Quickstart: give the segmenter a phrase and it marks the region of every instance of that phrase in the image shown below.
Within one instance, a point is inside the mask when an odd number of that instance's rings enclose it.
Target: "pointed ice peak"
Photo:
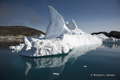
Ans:
[[[78,29],[78,28],[74,20],[72,19],[67,25],[67,27],[71,30]]]
[[[32,45],[28,39],[26,38],[28,37],[24,37],[23,40],[25,44],[26,48],[26,51],[31,49]]]
[[[54,20],[54,18],[55,20],[58,15],[60,17],[63,18],[62,15],[57,12],[53,7],[49,5],[48,7],[49,9],[49,13],[50,19],[49,17],[50,21],[50,22]]]
[[[48,6],[49,10],[50,19],[49,24],[47,28],[45,38],[48,39],[54,38],[59,36],[65,32],[69,30],[68,29],[65,24],[65,22],[61,14],[58,13],[52,6]]]

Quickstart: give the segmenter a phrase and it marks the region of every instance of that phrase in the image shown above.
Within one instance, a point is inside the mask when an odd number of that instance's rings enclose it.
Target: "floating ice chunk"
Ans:
[[[82,67],[87,68],[87,66],[85,65]]]
[[[53,73],[53,75],[59,76],[59,73]]]
[[[24,44],[20,44],[15,46],[11,46],[8,48],[12,50],[12,52],[18,52],[22,50],[24,46]]]
[[[111,37],[107,37],[107,36],[101,33],[102,34],[94,35],[95,36],[102,40],[103,43],[120,43],[120,39],[115,38]]]

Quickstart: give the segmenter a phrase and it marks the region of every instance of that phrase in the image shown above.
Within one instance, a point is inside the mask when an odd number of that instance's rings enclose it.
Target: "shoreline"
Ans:
[[[12,35],[8,36],[0,36],[0,42],[23,42],[23,37],[25,37],[21,35],[15,36],[10,36]]]
[[[17,42],[15,41],[11,42],[7,42],[3,41],[5,42],[0,41],[0,49],[9,49],[10,46],[15,46],[21,44],[19,43],[24,43],[22,42]]]

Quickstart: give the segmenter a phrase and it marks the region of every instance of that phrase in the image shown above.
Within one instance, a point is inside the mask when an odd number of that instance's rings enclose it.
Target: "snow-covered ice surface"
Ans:
[[[94,36],[82,31],[83,30],[78,29],[78,28],[74,20],[72,20],[66,25],[64,20],[62,16],[62,15],[59,14],[53,7],[49,6],[48,9],[49,7],[50,21],[48,27],[46,31],[46,35],[42,35],[39,37],[24,37],[24,43],[16,46],[11,46],[10,49],[11,49],[16,52],[17,52],[21,55],[25,56],[34,57],[46,56],[62,54],[66,54],[72,49],[79,46],[92,45],[98,44],[102,44],[102,40],[99,38],[95,36]]]

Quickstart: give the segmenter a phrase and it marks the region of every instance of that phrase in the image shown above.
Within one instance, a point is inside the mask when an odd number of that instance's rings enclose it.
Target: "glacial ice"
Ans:
[[[120,44],[120,39],[115,38],[111,37],[108,37],[101,33],[102,34],[94,35],[94,36],[98,37],[100,39],[102,39],[100,40],[104,43],[103,44],[113,43],[117,43]]]
[[[89,45],[102,44],[102,40],[101,39],[97,37],[82,31],[83,30],[78,29],[78,28],[74,20],[72,20],[66,25],[64,20],[62,16],[63,15],[61,15],[51,6],[47,7],[49,8],[50,20],[48,27],[46,31],[46,36],[42,35],[39,37],[24,37],[24,43],[16,46],[12,46],[9,48],[17,52],[21,55],[25,56],[34,57],[46,56],[62,54],[67,54],[68,52],[76,47],[81,46]]]

